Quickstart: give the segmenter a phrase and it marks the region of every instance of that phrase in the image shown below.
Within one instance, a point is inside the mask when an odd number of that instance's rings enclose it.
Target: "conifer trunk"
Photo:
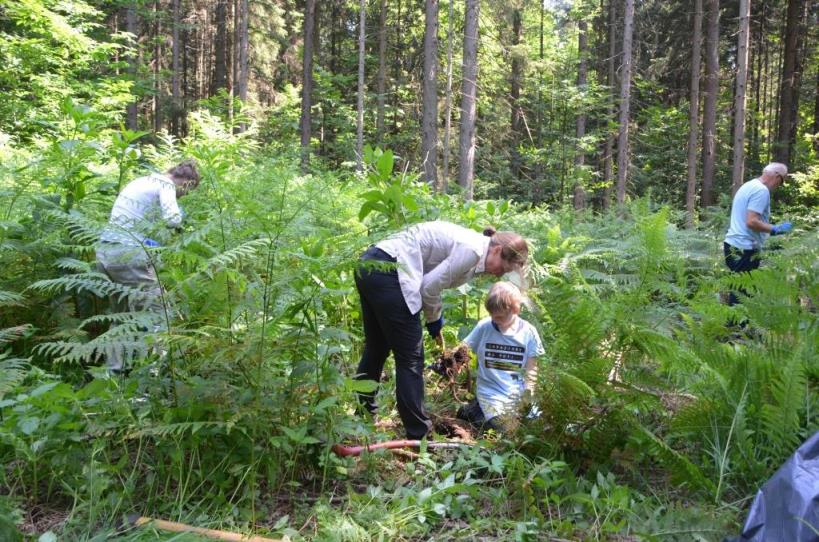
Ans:
[[[784,44],[784,53],[780,91],[779,116],[777,135],[774,152],[775,161],[788,164],[790,160],[793,146],[795,141],[801,69],[800,57],[802,22],[807,7],[805,0],[789,0],[787,5],[786,26]]]
[[[634,0],[625,0],[623,47],[623,59],[620,96],[620,105],[618,147],[618,162],[617,201],[620,206],[624,205],[629,166],[629,148],[630,94],[632,63],[632,40],[633,32]]]
[[[733,166],[732,171],[732,193],[736,193],[744,181],[744,164],[745,154],[744,149],[745,131],[746,95],[747,69],[748,65],[748,52],[750,33],[750,0],[739,0],[739,29],[737,51],[737,68],[734,110]]]
[[[703,161],[703,178],[701,203],[703,207],[711,206],[715,202],[713,190],[716,153],[716,112],[719,89],[719,0],[706,0],[707,14],[705,53],[706,62],[705,71],[703,115],[703,139],[702,143]]]
[[[606,123],[613,122],[615,118],[615,96],[614,91],[616,80],[615,58],[616,54],[616,0],[608,0],[608,12],[608,58],[607,62],[608,70],[607,79],[608,91]],[[613,159],[615,134],[607,128],[603,161],[603,176],[604,188],[601,206],[603,210],[608,209],[611,201],[611,193],[614,182],[613,175]]]
[[[586,119],[585,106],[581,104],[579,113],[576,118],[576,129],[575,180],[573,194],[573,205],[576,210],[581,210],[585,208],[586,204],[586,193],[580,176],[581,170],[585,163],[585,152],[582,146],[582,141],[585,136],[586,128]],[[577,85],[580,95],[584,96],[586,92],[587,80],[587,22],[582,18],[578,23],[578,70]]]
[[[378,49],[379,65],[377,77],[377,103],[376,134],[377,140],[379,145],[384,146],[383,140],[385,128],[385,111],[386,89],[386,67],[387,33],[387,0],[380,0],[379,25],[379,45]]]
[[[437,77],[438,65],[437,55],[438,47],[438,0],[425,0],[425,20],[422,98],[422,136],[421,157],[425,180],[431,187],[436,188],[437,184],[438,129],[437,125],[438,115]]]
[[[702,18],[703,18],[702,0],[695,0],[692,45],[692,62],[690,84],[689,131],[687,162],[686,220],[687,227],[692,228],[695,221],[697,177],[697,149],[699,126],[699,85],[701,65]]]
[[[359,7],[358,74],[357,105],[357,126],[356,149],[356,156],[357,170],[363,173],[363,135],[364,113],[365,75],[365,55],[366,33],[366,0],[360,0]]]
[[[300,125],[301,129],[301,167],[303,174],[308,172],[310,154],[311,122],[312,89],[313,83],[313,42],[315,18],[315,0],[306,0],[303,30],[304,35],[302,101]]]
[[[460,158],[458,183],[463,188],[465,199],[470,202],[473,198],[473,191],[475,147],[475,134],[477,83],[478,21],[480,0],[466,0],[465,14],[464,37],[462,96],[459,141],[459,150]]]
[[[129,58],[129,72],[134,82],[136,82],[137,72],[139,61],[139,25],[136,8],[130,7],[126,9],[126,31],[133,35],[135,49]],[[127,115],[127,128],[131,130],[138,130],[138,104],[136,98],[127,105],[126,113]]]
[[[183,112],[181,100],[181,73],[180,50],[181,46],[180,39],[181,11],[181,0],[172,0],[173,25],[172,32],[172,105],[171,128],[172,133],[176,136],[180,136],[180,117]]]
[[[520,96],[522,81],[523,61],[517,49],[522,37],[522,14],[520,6],[516,4],[513,8],[511,13],[512,21],[511,46],[510,103],[511,116],[510,121],[510,130],[512,138],[510,152],[510,168],[513,176],[520,178],[521,174],[521,158],[519,149],[522,141],[523,129],[523,113],[520,103]]]
[[[454,9],[453,4],[454,0],[448,0],[447,53],[447,79],[445,95],[445,120],[442,173],[440,180],[440,193],[446,193],[448,188],[451,148],[451,128],[452,106],[453,59],[453,27]]]

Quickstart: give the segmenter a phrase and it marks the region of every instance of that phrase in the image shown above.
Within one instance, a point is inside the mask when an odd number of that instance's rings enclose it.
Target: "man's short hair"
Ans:
[[[490,289],[485,302],[485,307],[490,314],[501,313],[507,313],[513,310],[519,310],[521,306],[525,301],[525,297],[517,287],[510,282],[502,281],[495,283]]]
[[[782,163],[776,162],[771,162],[765,166],[763,170],[763,174],[767,176],[781,175],[783,182],[788,174],[788,170],[786,165]]]
[[[200,181],[200,176],[196,166],[196,162],[192,159],[186,159],[175,166],[171,168],[167,172],[169,176],[191,182],[193,186],[198,186]]]

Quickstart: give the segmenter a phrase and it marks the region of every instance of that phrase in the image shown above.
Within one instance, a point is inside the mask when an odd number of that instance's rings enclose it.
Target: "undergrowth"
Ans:
[[[456,197],[435,195],[409,175],[394,171],[390,151],[367,150],[368,174],[363,177],[329,172],[299,175],[292,156],[274,155],[204,114],[194,115],[192,137],[182,142],[166,136],[155,145],[138,145],[140,134],[109,130],[91,111],[67,102],[60,131],[36,148],[0,147],[0,186],[4,192],[0,239],[0,535],[7,539],[50,531],[68,540],[97,540],[118,532],[122,540],[143,540],[154,535],[121,527],[131,513],[241,531],[259,530],[296,539],[346,540],[451,539],[585,539],[712,540],[735,530],[748,497],[816,428],[819,331],[816,315],[819,246],[809,217],[797,221],[797,232],[765,255],[764,267],[748,277],[728,276],[720,260],[722,223],[706,223],[696,230],[681,230],[682,216],[645,198],[632,203],[624,215],[580,216],[495,201],[462,202]],[[546,347],[536,394],[542,416],[521,424],[513,434],[447,453],[426,453],[401,461],[381,452],[357,460],[337,458],[328,449],[333,442],[379,440],[391,436],[355,414],[355,393],[369,384],[353,380],[362,342],[358,301],[351,279],[358,255],[368,244],[407,224],[439,217],[478,229],[488,224],[521,232],[533,245],[527,318],[538,327]],[[146,251],[161,271],[167,332],[145,333],[147,314],[109,312],[106,297],[132,298],[142,293],[113,283],[94,269],[94,245],[121,182],[155,168],[163,169],[185,155],[196,158],[203,173],[202,186],[182,201],[187,217],[185,231]],[[454,345],[480,318],[486,280],[446,293],[447,342]],[[429,379],[428,398],[432,411],[458,408],[448,391]],[[111,377],[100,367],[115,350],[132,360],[129,376]],[[396,418],[391,380],[379,395],[381,419]],[[736,308],[720,303],[720,292],[743,289],[750,294]],[[730,319],[748,321],[744,329],[725,326]]]

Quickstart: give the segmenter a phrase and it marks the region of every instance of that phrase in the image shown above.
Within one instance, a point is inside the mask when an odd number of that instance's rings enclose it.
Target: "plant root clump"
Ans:
[[[436,360],[432,366],[432,370],[442,376],[447,377],[452,381],[468,363],[470,358],[469,353],[469,348],[465,345],[460,345],[457,349],[445,350]]]

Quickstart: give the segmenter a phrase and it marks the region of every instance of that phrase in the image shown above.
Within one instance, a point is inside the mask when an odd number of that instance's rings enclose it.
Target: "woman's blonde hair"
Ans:
[[[525,297],[522,293],[519,288],[510,282],[500,281],[492,285],[485,301],[485,307],[490,314],[503,313],[508,313],[514,310],[519,311],[521,307],[525,302]]]
[[[493,227],[486,227],[483,232],[484,235],[490,237],[490,246],[497,245],[501,245],[501,250],[500,255],[502,260],[511,264],[517,268],[524,268],[528,258],[528,245],[524,238],[515,232],[509,231],[503,231],[497,232]]]

